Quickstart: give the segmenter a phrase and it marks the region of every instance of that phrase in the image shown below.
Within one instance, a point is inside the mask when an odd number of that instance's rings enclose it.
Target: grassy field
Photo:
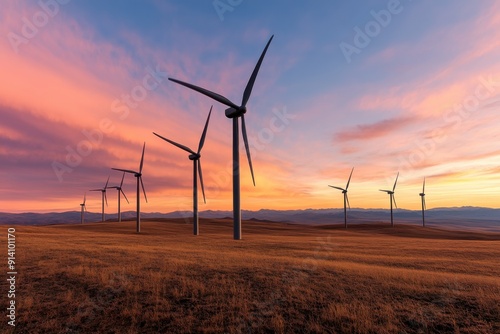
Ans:
[[[409,226],[390,227],[386,224],[354,225],[346,231],[339,225],[315,227],[251,221],[243,223],[243,241],[232,241],[232,223],[228,220],[201,220],[200,236],[192,236],[192,226],[181,220],[143,221],[141,234],[135,234],[135,222],[36,227],[20,226],[16,228],[17,286],[17,325],[14,332],[8,328],[5,315],[0,328],[5,333],[303,333],[500,333],[500,235],[482,233],[472,234]],[[9,289],[3,278],[1,284],[2,296]],[[2,248],[6,249],[6,237],[2,231]]]

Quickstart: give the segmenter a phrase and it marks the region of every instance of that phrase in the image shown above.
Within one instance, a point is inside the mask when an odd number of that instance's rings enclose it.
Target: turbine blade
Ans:
[[[120,187],[120,191],[123,195],[127,202],[128,204],[129,202],[129,201],[124,192]]]
[[[398,208],[396,202],[394,194],[392,195],[392,199],[394,203],[396,210]]]
[[[355,167],[353,167],[350,174],[347,184],[345,189],[347,190],[349,186],[352,175],[354,168]]]
[[[141,160],[140,164],[139,173],[142,173],[143,164],[144,160],[145,145],[145,141],[144,143],[142,153]]]
[[[379,191],[385,192],[389,193],[390,191],[389,190],[385,190],[379,189]]]
[[[339,190],[344,191],[344,189],[336,186],[332,186],[330,185],[328,186]]]
[[[106,206],[108,206],[107,195],[106,196],[106,191],[104,191],[104,199],[105,197]]]
[[[269,40],[264,49],[254,69],[245,89],[242,100],[242,107],[245,107],[250,97],[254,84],[260,68],[262,62],[264,58],[268,48],[274,36],[273,34]]]
[[[422,197],[424,208],[424,210],[426,210],[426,206],[425,197]]]
[[[106,182],[105,187],[102,189],[106,189],[109,182],[109,177],[110,179],[109,175],[108,178]]]
[[[124,181],[125,173],[124,171],[120,185],[120,189],[122,186]]]
[[[195,152],[186,146],[183,145],[175,142],[164,137],[154,132],[153,133],[153,134],[162,139],[183,150],[189,152],[187,153],[196,154]]]
[[[91,189],[93,190],[88,190],[91,191],[102,191],[102,189]]]
[[[249,146],[247,136],[246,130],[245,119],[244,115],[241,116],[242,124],[242,131],[245,147],[248,160],[251,172],[253,184],[255,185],[254,173],[253,170],[251,158]]]
[[[349,211],[351,209],[350,206],[350,205],[347,193],[344,195],[346,196],[346,200],[348,205]]]
[[[393,192],[395,190],[397,182],[399,175],[399,171],[398,173],[393,187]]]
[[[201,160],[198,160],[198,172],[201,186],[204,202],[206,205],[206,199],[205,195],[203,179],[202,175]]]
[[[86,199],[86,192],[84,195],[84,199],[83,204],[85,207]]]
[[[198,150],[198,154],[200,153],[202,148],[203,148],[207,131],[210,118],[213,106],[211,106],[206,122],[202,135],[200,139]]]
[[[130,170],[125,169],[111,168],[113,170],[120,171],[133,174],[136,174],[137,172]]]
[[[148,202],[146,194],[145,189],[142,178],[142,176],[138,177],[140,178],[140,181],[145,198],[147,204],[147,202]]]
[[[422,193],[425,193],[425,178],[424,176],[423,187]]]
[[[169,80],[189,88],[194,90],[211,98],[223,104],[236,109],[239,111],[240,107],[236,105],[228,99],[225,97],[219,94],[215,93],[203,88],[175,79],[171,78],[168,78]]]

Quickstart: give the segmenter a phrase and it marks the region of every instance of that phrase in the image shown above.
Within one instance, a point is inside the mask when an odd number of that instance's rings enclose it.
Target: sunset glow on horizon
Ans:
[[[199,210],[232,210],[231,156],[232,122],[224,116],[225,105],[167,80],[169,76],[207,88],[238,102],[268,37],[275,36],[258,75],[245,116],[256,182],[254,188],[243,145],[240,139],[242,210],[277,209],[343,208],[342,193],[328,185],[344,187],[354,166],[348,197],[352,208],[389,208],[389,198],[378,189],[391,189],[398,170],[400,174],[395,198],[400,209],[419,209],[422,180],[426,177],[426,208],[461,206],[500,207],[500,148],[497,143],[500,131],[500,3],[493,1],[474,3],[466,1],[367,1],[365,5],[319,1],[313,5],[306,3],[234,1],[229,7],[215,7],[213,2],[111,1],[43,0],[39,2],[11,1],[2,4],[0,27],[0,65],[3,79],[0,91],[0,153],[1,159],[0,212],[26,212],[77,211],[86,192],[88,212],[100,212],[101,193],[88,190],[103,187],[109,175],[111,187],[119,184],[122,174],[110,168],[138,169],[142,147],[146,143],[143,177],[149,203],[142,203],[142,212],[166,212],[192,209],[192,165],[187,153],[153,136],[153,132],[195,149],[211,106],[213,110],[201,159],[207,203],[200,198]],[[123,188],[131,204],[122,201],[122,211],[135,211],[135,177],[126,174]],[[107,213],[116,212],[116,189],[109,189]]]

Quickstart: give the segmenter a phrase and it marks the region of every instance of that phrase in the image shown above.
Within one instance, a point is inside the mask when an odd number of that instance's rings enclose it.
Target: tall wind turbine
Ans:
[[[399,175],[399,171],[398,173],[392,190],[379,190],[385,192],[390,195],[390,204],[391,222],[391,227],[394,227],[393,216],[393,203],[394,201],[394,205],[397,209],[397,206],[394,195],[397,182]]]
[[[331,185],[328,186],[342,191],[344,199],[344,223],[346,229],[347,227],[347,218],[346,203],[349,207],[350,210],[350,206],[347,193],[350,182],[354,168],[353,166],[347,184],[345,188],[346,189],[335,186],[331,186]]]
[[[84,194],[84,197],[83,202],[84,203],[80,204],[81,208],[81,224],[85,223],[84,222],[84,211],[86,211],[86,194]]]
[[[105,188],[99,189],[94,189],[89,191],[101,191],[102,195],[102,222],[106,221],[105,220],[105,217],[104,202],[106,202],[106,206],[108,205],[106,193],[107,186],[109,181],[109,175],[108,178],[104,187]]]
[[[233,148],[232,152],[233,158],[233,204],[234,226],[234,239],[239,240],[242,238],[241,233],[241,214],[240,191],[240,174],[239,151],[239,123],[238,119],[241,118],[242,128],[242,133],[254,186],[255,182],[249,147],[246,130],[244,115],[247,111],[246,105],[249,99],[259,70],[268,48],[274,36],[271,36],[262,53],[255,67],[244,91],[241,106],[235,104],[225,97],[221,95],[200,87],[178,80],[171,78],[168,79],[177,83],[194,90],[211,98],[229,107],[224,111],[227,118],[233,119]]]
[[[123,195],[126,200],[128,204],[129,202],[122,188],[122,187],[124,180],[125,173],[124,171],[120,185],[118,186],[108,187],[110,188],[117,189],[118,195],[118,222],[121,222],[121,194],[123,194]]]
[[[204,202],[206,203],[203,181],[202,174],[201,162],[200,160],[201,156],[200,154],[204,144],[212,109],[211,106],[206,122],[204,129],[199,142],[198,151],[196,152],[185,146],[181,144],[175,142],[153,132],[156,136],[189,153],[189,159],[193,161],[193,231],[194,235],[199,235],[199,229],[198,206],[198,188],[197,181],[199,176]]]
[[[422,217],[423,227],[425,227],[425,212],[426,208],[425,197],[425,178],[424,176],[423,184],[423,188],[421,193],[419,194],[421,198],[422,208]]]
[[[139,171],[136,171],[124,169],[112,168],[114,170],[120,171],[128,173],[134,174],[137,180],[137,208],[136,229],[137,233],[141,232],[140,231],[140,189],[141,185],[145,198],[147,204],[147,198],[145,190],[142,179],[142,173],[144,158],[145,147],[145,143],[144,142],[142,153],[139,169]]]

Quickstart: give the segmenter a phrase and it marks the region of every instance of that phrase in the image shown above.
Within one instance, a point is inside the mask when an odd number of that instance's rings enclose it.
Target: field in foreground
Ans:
[[[391,228],[384,224],[351,226],[346,232],[339,226],[324,226],[318,227],[249,221],[244,223],[242,241],[232,241],[232,223],[228,220],[201,220],[201,236],[191,236],[192,226],[181,220],[144,221],[141,235],[135,234],[135,222],[90,224],[69,226],[17,227],[16,234],[18,281],[16,331],[8,330],[4,314],[1,326],[2,332],[31,333],[259,333],[500,333],[500,235],[481,233],[474,234],[406,226]],[[8,290],[5,280],[1,280],[2,294]],[[6,249],[5,237],[2,237],[2,248]]]

